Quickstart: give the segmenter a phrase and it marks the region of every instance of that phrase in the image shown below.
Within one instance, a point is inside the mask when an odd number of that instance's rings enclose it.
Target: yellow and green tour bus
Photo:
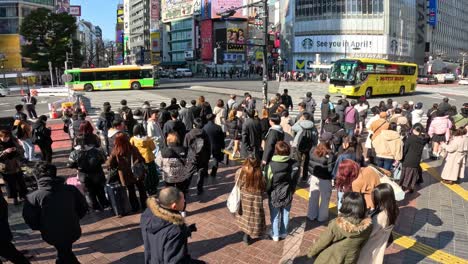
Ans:
[[[96,90],[112,90],[131,89],[138,90],[142,88],[155,88],[159,83],[159,79],[157,73],[151,65],[147,66],[129,65],[123,65],[121,66],[112,66],[105,68],[99,68],[73,69],[65,71],[65,74],[69,74],[71,78],[71,82],[65,82],[66,86],[74,90],[84,90],[88,92]]]
[[[358,96],[364,96],[367,98],[378,95],[397,94],[402,95],[415,92],[418,72],[418,68],[416,64],[410,63],[394,62],[380,59],[360,58],[350,58],[336,61],[333,66],[330,73],[330,80],[329,93],[360,97]]]

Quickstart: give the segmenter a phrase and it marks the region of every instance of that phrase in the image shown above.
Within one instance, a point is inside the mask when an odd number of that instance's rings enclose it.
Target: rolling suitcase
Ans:
[[[105,188],[108,199],[110,202],[113,210],[116,216],[123,216],[128,214],[131,212],[131,208],[128,196],[126,187],[122,186],[118,183],[113,183],[115,184],[107,184]]]

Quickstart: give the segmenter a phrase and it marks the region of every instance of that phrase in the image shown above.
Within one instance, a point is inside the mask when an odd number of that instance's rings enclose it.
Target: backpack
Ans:
[[[12,133],[12,135],[18,139],[22,139],[25,135],[23,128],[21,127],[21,123],[17,124],[19,125],[13,126]]]
[[[95,173],[100,171],[103,160],[100,158],[101,156],[99,152],[96,148],[91,148],[93,149],[79,151],[77,161],[78,169],[80,172],[89,173]]]
[[[37,128],[34,128],[32,131],[32,137],[31,139],[33,144],[37,144],[45,137],[43,133]]]
[[[317,145],[318,139],[318,131],[314,127],[307,129],[303,129],[302,133],[299,136],[297,143],[297,148],[301,153],[305,153],[310,151],[313,146]]]
[[[192,146],[194,150],[194,153],[198,156],[202,151],[204,146],[204,142],[203,138],[199,137],[198,137],[193,141]]]

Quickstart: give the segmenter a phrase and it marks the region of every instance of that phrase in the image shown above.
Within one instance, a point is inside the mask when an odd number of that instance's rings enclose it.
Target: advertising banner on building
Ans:
[[[69,13],[70,5],[70,0],[56,0],[55,12],[58,13]]]
[[[204,0],[193,0],[193,5],[192,9],[193,9],[192,11],[193,15],[199,15],[201,14],[201,10],[202,2]]]
[[[154,65],[159,65],[161,61],[161,53],[159,52],[151,52],[151,64]]]
[[[243,44],[247,43],[246,42],[245,30],[240,28],[229,28],[228,27],[226,36],[227,50],[229,52],[243,52],[245,47]]]
[[[119,5],[117,9],[117,23],[119,24],[124,22],[124,12],[123,5]]]
[[[193,12],[193,0],[161,0],[161,19],[164,23],[192,16]]]
[[[219,13],[229,9],[243,6],[243,0],[211,0],[211,18],[220,18],[220,16],[216,14]],[[237,10],[237,12],[231,17],[240,18],[244,18],[243,11],[241,10]]]
[[[200,0],[202,1],[201,10],[201,19],[203,20],[212,18],[211,17],[211,0]]]
[[[437,0],[429,0],[428,13],[429,14],[428,23],[430,25],[433,27],[435,27],[437,23],[437,10],[438,12]]]
[[[414,49],[415,51],[414,58],[416,63],[422,68],[425,62],[424,62],[426,54],[425,55],[426,49],[426,33],[427,14],[426,10],[427,4],[426,0],[416,0],[416,41]]]
[[[77,5],[73,5],[69,7],[69,14],[72,16],[78,17],[81,16],[81,6]]]
[[[160,32],[154,32],[150,34],[151,40],[151,51],[154,52],[160,52],[161,50],[160,36]]]
[[[152,21],[155,20],[160,20],[160,9],[159,0],[151,0],[150,9],[150,18]]]
[[[205,20],[200,22],[200,30],[201,52],[201,59],[204,60],[212,60],[213,56],[213,24],[212,20]]]

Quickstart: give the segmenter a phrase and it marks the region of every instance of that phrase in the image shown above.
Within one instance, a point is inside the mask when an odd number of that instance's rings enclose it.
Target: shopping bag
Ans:
[[[232,213],[236,213],[239,209],[240,205],[241,197],[240,189],[238,185],[238,178],[227,200],[227,204],[228,210]]]
[[[392,176],[393,180],[398,181],[401,179],[402,167],[402,163],[400,162],[397,166],[392,172]]]
[[[76,187],[83,195],[84,193],[84,187],[79,180],[78,176],[73,176],[68,178],[67,177],[66,183],[67,185],[71,185]]]

